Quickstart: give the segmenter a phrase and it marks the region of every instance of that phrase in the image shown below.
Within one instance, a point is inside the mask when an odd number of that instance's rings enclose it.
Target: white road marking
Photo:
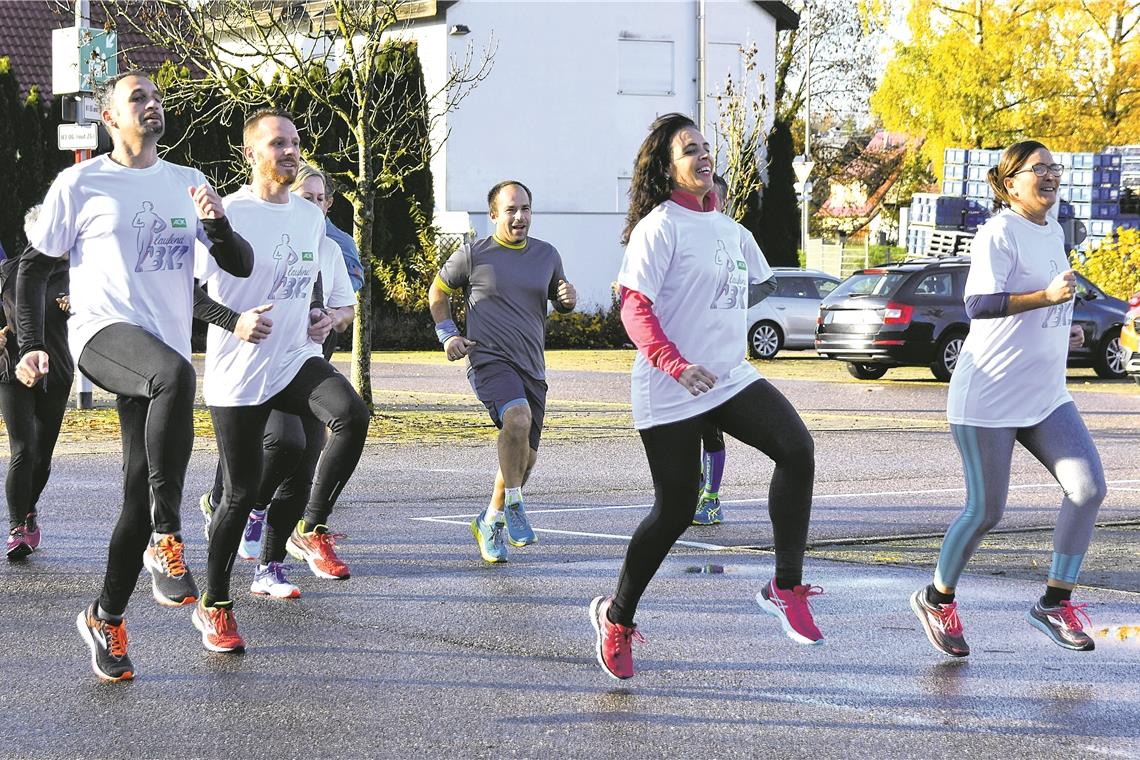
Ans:
[[[884,496],[948,493],[965,493],[965,487],[949,488],[839,493],[835,494],[815,494],[812,500]],[[556,513],[595,512],[652,508],[652,503],[629,505],[607,505],[538,509],[526,509],[529,515]],[[546,533],[630,541],[633,536],[532,527],[536,533]],[[421,521],[468,526],[473,516],[471,511],[463,514],[417,517],[411,519]],[[741,548],[737,547],[681,540],[675,544],[714,551],[725,551]],[[1009,490],[1023,490],[1047,488],[1055,489],[1059,487],[1055,481],[1048,483],[1011,485]],[[1128,488],[1119,484],[1140,483],[1140,479],[1105,481],[1113,490],[1130,491],[1140,491],[1140,488]],[[762,498],[725,500],[725,505],[735,505],[767,502]]]

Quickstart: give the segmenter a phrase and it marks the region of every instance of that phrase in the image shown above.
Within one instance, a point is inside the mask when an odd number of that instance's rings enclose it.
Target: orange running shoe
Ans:
[[[180,536],[165,533],[157,543],[152,537],[144,553],[143,562],[152,577],[152,595],[159,604],[168,607],[177,607],[194,603],[198,599],[199,591],[184,560],[183,551],[184,545]]]
[[[201,632],[203,647],[211,652],[229,653],[244,652],[244,641],[237,630],[236,621],[232,609],[232,602],[227,601],[208,607],[201,603],[196,605],[192,618],[193,625]]]
[[[298,560],[305,561],[316,576],[328,579],[346,579],[350,577],[350,571],[346,564],[339,559],[334,550],[336,539],[346,537],[345,534],[329,533],[327,526],[319,525],[309,532],[304,532],[304,523],[302,519],[297,525],[288,539],[286,547],[288,554]]]
[[[125,621],[114,623],[98,618],[96,614],[96,603],[94,602],[77,616],[76,623],[78,630],[91,651],[91,663],[94,673],[102,680],[115,682],[133,679],[134,667],[127,653],[128,640]]]

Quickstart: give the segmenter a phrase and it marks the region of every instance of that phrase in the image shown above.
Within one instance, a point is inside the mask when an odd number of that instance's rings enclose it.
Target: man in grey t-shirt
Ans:
[[[445,263],[429,289],[429,305],[438,336],[450,361],[467,358],[469,381],[500,431],[497,444],[499,468],[489,506],[472,521],[472,531],[484,560],[490,563],[507,561],[507,545],[524,546],[538,541],[526,517],[521,490],[535,464],[544,415],[546,393],[544,347],[547,300],[562,314],[574,309],[577,292],[565,278],[560,255],[552,245],[528,236],[531,219],[531,192],[519,182],[510,180],[496,184],[488,194],[489,216],[496,226],[492,236],[461,247]],[[449,296],[463,292],[466,311],[467,335],[461,335],[452,318]]]

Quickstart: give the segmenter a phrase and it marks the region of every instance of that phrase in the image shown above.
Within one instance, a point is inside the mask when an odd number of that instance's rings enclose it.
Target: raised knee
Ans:
[[[1068,491],[1067,495],[1069,499],[1078,509],[1098,509],[1107,495],[1107,487],[1102,478],[1101,480],[1083,483],[1079,486]]]
[[[160,392],[168,392],[193,397],[196,391],[196,374],[190,362],[180,357],[178,362],[171,361],[157,373],[152,382],[152,389],[156,394]]]

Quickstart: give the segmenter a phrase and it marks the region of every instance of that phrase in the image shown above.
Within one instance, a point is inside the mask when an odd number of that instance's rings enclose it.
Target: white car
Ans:
[[[759,287],[755,285],[750,287],[748,317],[748,347],[750,356],[759,359],[772,359],[782,348],[799,350],[814,348],[815,335],[820,301],[840,283],[839,278],[817,270],[777,267],[772,269],[778,286],[772,295],[757,303]]]

